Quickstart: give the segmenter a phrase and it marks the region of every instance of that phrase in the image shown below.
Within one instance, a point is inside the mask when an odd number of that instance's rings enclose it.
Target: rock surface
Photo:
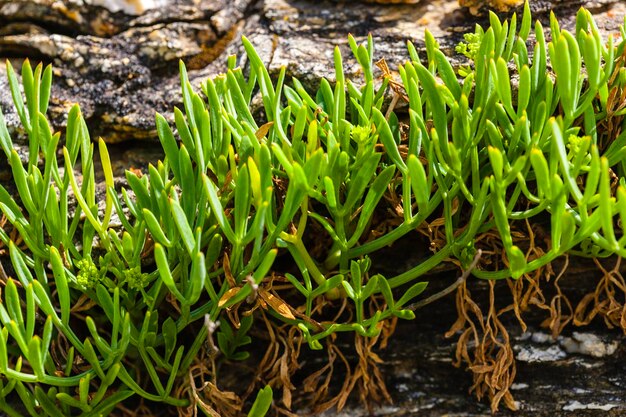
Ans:
[[[334,46],[339,45],[349,68],[346,75],[356,77],[357,69],[347,46],[347,36],[350,32],[361,41],[371,32],[375,40],[376,58],[385,58],[392,70],[407,58],[405,42],[412,40],[418,49],[423,47],[424,29],[430,30],[447,53],[454,56],[454,47],[474,24],[484,22],[485,17],[475,17],[452,0],[423,0],[415,4],[372,4],[354,1],[270,0],[171,0],[131,1],[73,0],[65,2],[46,0],[21,0],[17,1],[0,1],[0,56],[11,59],[18,66],[23,58],[54,64],[55,71],[50,116],[56,128],[63,129],[67,111],[73,103],[79,102],[94,134],[111,143],[132,139],[155,139],[154,112],[158,111],[171,118],[172,107],[180,102],[177,59],[187,62],[193,86],[224,71],[227,55],[241,53],[240,37],[244,34],[253,42],[262,58],[274,73],[285,65],[289,73],[312,87],[323,77],[332,78],[332,54]],[[545,19],[551,9],[564,20],[563,27],[572,27],[576,9],[585,3],[596,14],[601,31],[615,34],[626,6],[616,0],[598,0],[591,2],[575,0],[534,0],[531,5],[536,17]],[[18,121],[7,94],[1,94],[0,103],[10,126],[18,131]],[[118,3],[137,4],[145,9],[148,2],[162,6],[149,8],[139,17],[131,10],[120,9]],[[0,91],[8,91],[4,66],[0,70]],[[473,6],[479,2],[465,2]]]
[[[514,412],[502,407],[496,415],[503,417],[549,417],[560,416],[591,417],[600,416],[617,417],[626,415],[626,337],[620,329],[608,330],[600,318],[581,328],[570,326],[556,340],[540,326],[548,313],[532,309],[523,316],[528,327],[524,333],[512,314],[505,315],[503,323],[509,332],[516,361],[517,374],[511,390],[518,407]],[[322,416],[359,417],[438,417],[442,416],[467,417],[487,417],[492,416],[488,402],[479,402],[469,392],[472,381],[471,375],[464,367],[458,368],[453,366],[457,337],[445,338],[444,333],[457,318],[454,295],[452,294],[416,312],[416,321],[400,322],[398,329],[387,348],[378,352],[385,362],[381,368],[394,404],[386,404],[370,413],[359,405],[349,406],[339,414],[332,410]],[[575,304],[595,285],[600,275],[597,270],[571,258],[571,269],[559,282],[563,293]],[[473,278],[470,283],[473,299],[484,308],[489,297],[488,283]],[[453,280],[449,272],[429,277],[430,283],[428,291],[434,294]],[[496,299],[507,302],[512,298],[505,284],[496,288]],[[395,249],[401,260],[405,254],[402,250]],[[548,288],[544,293],[548,298],[554,295]],[[555,265],[556,270],[561,266],[558,260]]]
[[[504,417],[602,416],[615,417],[626,415],[626,397],[623,392],[626,385],[626,350],[621,332],[608,332],[601,325],[585,331],[589,337],[601,339],[607,344],[618,347],[614,353],[602,359],[587,354],[566,352],[560,348],[558,342],[547,341],[539,342],[518,331],[512,341],[517,357],[517,374],[511,390],[519,408],[515,413],[502,408],[496,415]],[[474,396],[468,394],[472,377],[464,370],[453,367],[451,363],[455,347],[452,341],[443,337],[441,332],[454,321],[454,299],[438,301],[438,306],[429,309],[429,320],[404,323],[389,348],[380,354],[385,363],[382,367],[394,403],[374,410],[371,414],[360,406],[350,407],[338,414],[332,410],[323,416],[360,417],[408,417],[412,416],[437,417],[442,415],[460,417],[492,416],[488,403],[477,402]],[[541,362],[524,360],[523,351],[543,351]],[[541,333],[534,325],[529,331]],[[510,329],[515,329],[515,325],[511,324]]]
[[[73,103],[78,102],[94,133],[111,142],[127,139],[154,138],[154,111],[169,113],[178,100],[178,60],[182,59],[203,67],[204,61],[212,61],[231,40],[234,27],[243,17],[252,0],[204,0],[200,1],[184,0],[170,1],[166,7],[149,10],[141,16],[127,15],[120,11],[114,12],[87,2],[52,2],[44,0],[18,2],[0,2],[0,26],[3,30],[0,40],[0,56],[11,58],[16,67],[23,58],[54,64],[55,72],[50,111],[50,116],[56,128],[63,128],[67,112]],[[3,94],[0,98],[0,103],[11,127],[18,128],[18,120],[12,108],[9,95]],[[8,91],[4,66],[0,70],[0,91]]]

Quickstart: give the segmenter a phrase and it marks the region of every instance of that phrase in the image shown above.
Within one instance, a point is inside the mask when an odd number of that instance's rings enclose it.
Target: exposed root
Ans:
[[[560,272],[554,281],[554,287],[557,293],[547,305],[543,300],[543,296],[538,288],[538,294],[542,298],[535,297],[530,301],[540,308],[548,311],[550,316],[543,321],[542,326],[550,329],[552,337],[555,339],[561,334],[563,330],[574,318],[574,311],[571,302],[563,293],[559,284],[559,280],[563,277],[569,266],[569,257],[565,255],[565,262]]]
[[[190,368],[186,383],[181,386],[181,392],[177,393],[180,398],[186,394],[190,399],[190,406],[186,408],[178,408],[179,417],[197,417],[199,408],[206,414],[212,417],[236,417],[242,414],[243,402],[241,398],[233,392],[220,390],[214,382],[215,370],[209,368],[206,361],[197,360],[195,364]]]
[[[595,263],[602,272],[602,277],[594,292],[584,297],[574,309],[574,305],[562,290],[559,284],[569,267],[569,257],[565,256],[563,266],[557,275],[550,264],[536,270],[531,274],[526,274],[518,280],[507,280],[512,298],[511,304],[499,310],[495,306],[494,288],[495,282],[489,282],[489,303],[487,311],[473,300],[465,282],[457,289],[457,303],[458,319],[446,335],[448,337],[460,331],[456,352],[456,366],[466,363],[473,374],[473,383],[471,391],[476,393],[479,400],[485,397],[489,398],[494,413],[502,401],[510,409],[516,408],[510,389],[516,373],[515,361],[508,333],[500,319],[504,313],[512,312],[525,332],[526,326],[523,317],[525,311],[533,307],[546,311],[549,315],[542,323],[542,327],[548,328],[553,338],[558,337],[569,324],[579,326],[587,325],[597,316],[602,317],[609,328],[620,327],[626,334],[626,281],[620,271],[621,259],[617,260],[613,269],[607,270],[596,258]],[[544,247],[536,245],[534,232],[527,221],[527,231],[516,237],[525,236],[527,247],[526,256],[529,261],[544,256]],[[502,252],[497,249],[497,241],[484,234],[479,240],[496,254]],[[494,256],[491,261],[497,264],[506,260]],[[546,289],[551,285],[551,296],[546,296]],[[489,264],[489,259],[485,259],[484,265]],[[489,255],[490,250],[486,248],[484,252]]]
[[[510,310],[513,311],[523,331],[526,331],[527,327],[522,315],[529,309],[530,305],[545,305],[545,298],[542,292],[541,281],[544,277],[547,283],[553,273],[551,265],[549,264],[545,266],[537,269],[530,274],[524,274],[519,280],[507,280],[513,299],[511,304],[502,310],[502,313]],[[545,254],[544,249],[536,244],[537,238],[535,232],[527,218],[525,222],[526,228],[526,234],[521,233],[521,241],[525,242],[528,246],[526,253],[526,257],[528,261],[540,258]]]
[[[385,323],[381,330],[379,348],[384,350],[388,345],[389,341],[391,337],[395,332],[398,321],[398,317],[394,316],[387,321]]]
[[[503,314],[512,312],[524,332],[527,327],[523,317],[525,311],[534,306],[547,311],[550,315],[541,325],[550,329],[552,335],[555,339],[574,318],[572,304],[562,291],[559,284],[569,265],[569,260],[566,256],[563,268],[553,282],[555,295],[547,300],[544,292],[554,273],[550,264],[536,270],[531,274],[526,274],[518,280],[506,280],[513,299],[510,304],[498,310],[495,304],[494,288],[496,284],[493,280],[489,282],[489,304],[486,312],[473,300],[465,282],[457,290],[457,303],[458,319],[446,335],[450,337],[458,331],[462,332],[459,338],[456,351],[456,366],[465,362],[473,373],[473,384],[470,390],[476,393],[479,400],[486,396],[491,402],[492,411],[497,411],[501,402],[511,409],[516,408],[510,389],[516,373],[515,360],[508,332],[500,320]],[[526,245],[526,256],[529,261],[542,257],[545,253],[544,248],[536,240],[535,232],[528,221],[525,230],[515,231],[514,239]],[[502,252],[498,238],[489,234],[484,234],[479,239],[482,246],[486,246],[484,253],[493,255],[491,259],[486,258],[482,265],[495,264],[491,266],[498,270],[500,262],[507,263],[507,259],[498,257]]]
[[[608,271],[597,259],[594,259],[595,265],[599,268],[603,275],[594,292],[587,295],[580,301],[576,308],[574,316],[574,324],[578,326],[589,324],[597,315],[603,318],[608,328],[620,327],[626,334],[626,282],[620,271],[621,261],[621,257],[617,259],[614,268]],[[621,301],[617,299],[621,297]]]
[[[446,333],[446,337],[450,337],[458,331],[462,331],[457,343],[456,356],[456,367],[465,362],[473,373],[473,384],[469,392],[475,392],[479,400],[486,396],[490,400],[492,412],[496,412],[503,400],[505,406],[512,410],[517,409],[510,390],[516,373],[516,366],[508,332],[499,319],[499,314],[496,310],[494,292],[495,282],[490,280],[489,285],[490,292],[488,314],[485,318],[481,309],[473,300],[465,282],[457,289],[457,304],[458,318],[450,330]],[[475,347],[470,354],[470,346]]]
[[[304,391],[312,395],[311,404],[315,404],[312,412],[317,414],[325,411],[335,406],[339,409],[343,408],[350,392],[350,383],[352,376],[350,364],[339,348],[334,343],[335,336],[331,336],[326,341],[328,360],[324,366],[310,375],[303,381]],[[330,394],[330,386],[332,378],[335,373],[335,364],[338,358],[346,371],[346,375],[340,393],[329,399]]]
[[[392,403],[392,399],[387,389],[378,365],[383,363],[382,359],[373,351],[379,337],[368,338],[355,334],[355,345],[359,361],[354,374],[351,389],[356,383],[358,386],[359,396],[362,404],[366,404],[371,412],[372,403],[381,404],[384,402]]]
[[[358,390],[360,402],[368,406],[371,411],[374,404],[391,403],[392,399],[386,387],[383,376],[378,366],[384,362],[374,351],[380,337],[369,338],[355,334],[355,347],[359,362],[353,369],[346,357],[330,338],[326,341],[328,357],[328,362],[320,369],[309,376],[304,381],[304,391],[312,394],[311,403],[315,405],[311,412],[317,414],[334,407],[338,410],[343,409],[350,395],[354,390]],[[337,359],[339,359],[345,370],[344,382],[339,392],[329,399],[331,382],[335,371]]]
[[[276,323],[268,319],[262,310],[262,317],[267,329],[270,339],[268,348],[256,371],[257,379],[261,378],[273,387],[282,387],[282,403],[287,410],[290,410],[292,406],[292,393],[296,388],[290,379],[300,367],[298,360],[302,341],[298,334],[299,330],[294,327],[288,327],[289,331],[286,331],[287,326],[277,326]],[[253,393],[261,381],[257,380],[250,385],[246,393],[245,397]]]

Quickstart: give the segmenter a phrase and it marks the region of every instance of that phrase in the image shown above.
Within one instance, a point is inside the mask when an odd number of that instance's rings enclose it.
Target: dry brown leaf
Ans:
[[[223,264],[224,274],[228,282],[231,287],[235,287],[237,284],[235,279],[231,271],[229,258],[226,252],[224,254],[223,260]]]
[[[241,289],[241,287],[235,287],[228,290],[223,294],[218,303],[218,307],[222,307],[223,306],[233,297],[237,295],[237,294]]]
[[[271,121],[264,124],[260,127],[258,129],[255,133],[256,138],[260,141],[262,138],[266,136],[269,131],[269,130],[274,123],[275,122]]]
[[[292,314],[291,309],[288,304],[278,297],[272,294],[265,289],[259,288],[258,294],[272,309],[283,317],[290,320],[295,320],[295,316]]]

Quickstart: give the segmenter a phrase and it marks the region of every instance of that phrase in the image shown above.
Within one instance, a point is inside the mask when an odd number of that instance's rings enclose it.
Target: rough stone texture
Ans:
[[[347,76],[356,77],[357,68],[347,46],[347,36],[350,32],[361,41],[371,32],[374,36],[377,58],[386,58],[392,70],[407,58],[405,43],[411,39],[419,49],[423,47],[424,29],[430,30],[448,55],[454,55],[454,47],[476,22],[484,22],[485,16],[477,18],[451,0],[423,0],[417,4],[371,4],[344,0],[337,2],[302,0],[171,0],[165,6],[151,9],[139,16],[109,10],[86,0],[59,1],[47,0],[23,0],[19,1],[0,1],[0,56],[10,58],[17,67],[25,57],[54,65],[55,73],[50,116],[56,128],[63,128],[67,111],[75,101],[80,104],[94,134],[112,142],[134,139],[154,139],[154,112],[158,111],[171,118],[172,107],[180,102],[177,59],[187,62],[192,83],[196,86],[203,80],[224,71],[226,58],[230,54],[243,55],[239,39],[242,34],[248,36],[273,73],[283,66],[307,85],[316,86],[322,76],[332,79],[332,53],[334,46],[339,45],[348,64]],[[585,3],[598,16],[600,28],[614,34],[626,7],[615,0],[580,1],[576,0],[535,0],[531,5],[537,17],[544,18],[550,9],[565,20],[565,28],[574,24],[572,17],[579,6]],[[18,121],[7,94],[1,94],[0,103],[12,130],[18,129]],[[0,70],[0,91],[8,91],[4,66]],[[473,0],[465,4],[472,6],[488,4]],[[516,3],[498,0],[501,5]]]
[[[519,409],[513,413],[502,406],[496,415],[503,417],[547,417],[562,416],[589,417],[602,416],[617,417],[626,415],[626,351],[625,336],[621,330],[608,330],[601,319],[596,319],[588,326],[580,328],[569,326],[563,335],[554,340],[539,324],[549,315],[543,311],[531,310],[523,316],[529,328],[524,332],[512,314],[503,317],[504,324],[509,332],[516,359],[517,372],[512,392]],[[330,410],[323,417],[438,417],[442,416],[467,417],[487,417],[492,415],[488,402],[477,402],[475,396],[468,394],[473,379],[465,367],[457,368],[453,366],[457,337],[445,338],[444,334],[457,318],[454,293],[416,312],[416,321],[401,322],[387,349],[378,352],[385,362],[381,367],[394,403],[375,409],[370,413],[358,404],[350,405],[340,413]],[[596,285],[601,275],[595,266],[571,257],[568,271],[559,282],[562,292],[575,304]],[[488,304],[489,285],[482,280],[470,279],[469,284],[473,299],[485,309]],[[455,272],[447,272],[427,277],[430,282],[426,296],[436,293],[453,281]],[[392,249],[395,259],[416,262],[420,257],[408,244]],[[506,303],[512,300],[506,285],[496,286],[496,299]],[[548,299],[556,293],[548,285],[544,293]],[[610,258],[604,262],[604,267],[612,267],[615,260]],[[553,265],[557,272],[563,265],[560,258]]]
[[[517,375],[512,390],[519,409],[514,412],[503,409],[496,414],[503,417],[540,417],[569,416],[586,417],[601,416],[618,417],[626,414],[626,398],[623,393],[626,386],[626,350],[621,332],[609,332],[600,325],[585,330],[584,337],[597,338],[605,345],[617,347],[612,355],[601,358],[586,354],[568,352],[535,326],[529,327],[528,333],[515,332],[515,324],[511,323],[509,327],[514,336],[512,341],[517,361]],[[394,403],[375,410],[371,413],[359,406],[351,406],[339,413],[330,410],[323,416],[360,417],[409,417],[413,416],[438,417],[443,415],[459,417],[487,417],[492,415],[487,402],[476,402],[475,397],[468,394],[472,379],[466,370],[451,366],[455,347],[452,341],[443,337],[441,332],[454,321],[454,301],[451,297],[438,301],[437,306],[429,306],[428,320],[417,321],[402,324],[394,338],[391,346],[380,354],[385,363],[382,367]],[[525,360],[527,352],[541,352],[542,361]],[[546,341],[538,341],[542,335],[547,336]]]
[[[0,39],[0,56],[12,58],[13,66],[20,66],[22,58],[52,63],[55,69],[55,81],[52,94],[50,116],[55,127],[62,128],[68,111],[73,103],[78,102],[94,133],[111,142],[127,139],[154,138],[154,111],[169,112],[178,99],[178,58],[193,62],[201,62],[218,55],[231,38],[230,31],[241,18],[252,0],[220,1],[206,0],[200,1],[178,0],[163,8],[150,10],[139,17],[110,12],[106,9],[79,1],[66,3],[38,0],[22,2],[0,2],[0,27],[5,28]],[[0,98],[0,103],[11,127],[18,128],[18,120],[13,110],[9,95],[3,94]],[[0,70],[0,91],[8,91],[4,66]]]

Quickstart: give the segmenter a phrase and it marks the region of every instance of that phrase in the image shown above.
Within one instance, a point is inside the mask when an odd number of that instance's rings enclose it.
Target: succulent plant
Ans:
[[[390,331],[396,318],[415,318],[410,303],[427,288],[420,278],[450,258],[465,270],[474,265],[484,235],[498,236],[492,269],[480,261],[472,274],[490,280],[521,277],[564,254],[599,256],[626,254],[626,238],[617,225],[626,221],[625,162],[626,132],[597,128],[605,123],[622,126],[624,110],[615,108],[615,95],[626,83],[623,61],[625,43],[603,42],[588,11],[578,13],[575,35],[561,29],[553,16],[551,23],[552,42],[546,43],[542,25],[535,23],[535,47],[528,50],[531,19],[528,4],[520,21],[502,22],[492,13],[487,31],[479,27],[460,49],[472,61],[457,74],[428,32],[424,58],[408,43],[411,60],[399,68],[400,80],[375,78],[371,37],[361,44],[350,36],[350,47],[365,76],[359,84],[345,78],[340,50],[334,52],[335,81],[323,80],[313,95],[295,78],[288,83],[285,68],[273,79],[248,39],[242,39],[250,65],[248,74],[230,58],[228,72],[201,84],[201,94],[191,87],[184,64],[180,66],[183,109],[174,109],[174,129],[162,115],[156,115],[156,128],[166,157],[144,173],[126,172],[127,187],[116,188],[106,145],[100,140],[96,151],[77,105],[70,110],[65,135],[52,131],[46,117],[52,74],[51,67],[22,65],[22,89],[10,64],[7,71],[15,106],[29,141],[28,161],[20,159],[0,112],[0,146],[11,165],[12,183],[0,186],[1,238],[12,263],[5,265],[0,312],[0,409],[9,415],[105,415],[120,405],[142,401],[199,409],[206,414],[240,415],[244,400],[234,394],[219,396],[218,361],[250,360],[251,329],[261,322],[317,349],[332,345],[334,333],[354,333],[357,345],[371,348],[383,330]],[[428,224],[438,230],[430,257],[390,278],[377,273],[370,256]],[[540,216],[551,219],[550,245],[538,256],[512,233],[512,224]],[[383,107],[388,90],[408,102],[408,116]],[[263,415],[271,405],[272,389],[262,388],[250,415]],[[104,195],[96,193],[95,157],[101,159],[106,188]],[[320,307],[341,304],[343,313],[329,319]],[[272,380],[283,385],[283,405],[289,408],[292,400],[285,380]],[[262,117],[251,110],[253,97],[258,93],[263,104]],[[258,388],[271,379],[259,374],[251,386]],[[510,85],[513,72],[520,77],[516,93]],[[288,353],[296,357],[300,349],[286,343]],[[395,213],[391,222],[380,221],[390,212]],[[343,405],[345,398],[327,404]]]

